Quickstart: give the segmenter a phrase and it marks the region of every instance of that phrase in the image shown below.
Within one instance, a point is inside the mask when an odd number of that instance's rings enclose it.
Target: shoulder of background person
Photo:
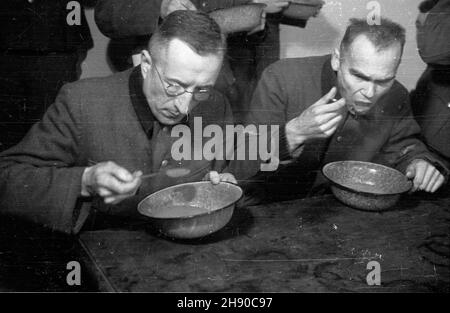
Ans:
[[[402,84],[399,81],[395,80],[393,85],[386,95],[381,99],[383,108],[386,115],[395,116],[402,116],[406,114],[411,114],[412,111],[409,98],[409,93],[406,87]]]
[[[324,67],[331,57],[330,55],[323,55],[321,56],[316,56],[293,58],[287,58],[276,61],[267,67],[264,72],[265,76],[275,77],[288,86],[295,86],[300,84],[304,81],[320,78]]]
[[[429,64],[450,65],[450,42],[449,38],[450,28],[450,0],[441,0],[430,10],[426,14],[426,19],[422,22],[418,21],[416,22],[417,30],[417,42],[420,56],[425,62]]]
[[[117,73],[104,77],[100,77],[86,78],[64,85],[63,88],[66,96],[73,100],[82,102],[81,105],[90,105],[95,106],[100,103],[104,103],[109,101],[112,107],[115,103],[130,99],[129,84],[130,76],[132,72],[133,68],[126,71]]]

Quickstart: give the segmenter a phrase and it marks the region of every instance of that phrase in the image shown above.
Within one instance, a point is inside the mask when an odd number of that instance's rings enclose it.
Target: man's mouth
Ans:
[[[167,118],[175,120],[181,117],[179,116],[182,114],[173,113],[169,111],[166,111],[166,114],[165,114]]]

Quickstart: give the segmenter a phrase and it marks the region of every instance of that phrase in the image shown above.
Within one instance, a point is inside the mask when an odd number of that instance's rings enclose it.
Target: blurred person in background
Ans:
[[[411,102],[415,117],[421,127],[423,139],[431,150],[441,156],[447,164],[450,164],[450,0],[428,0],[421,3],[419,7],[420,12],[416,22],[418,51],[423,61],[428,64],[425,71],[418,81],[416,88],[411,94]],[[448,184],[445,189],[450,193]]]
[[[130,0],[99,0],[95,9],[95,19],[99,28],[104,35],[112,39],[111,46],[111,51],[121,51],[125,57],[120,57],[111,53],[114,63],[118,64],[117,69],[122,70],[129,66],[138,65],[139,57],[130,58],[130,55],[138,56],[143,45],[158,24],[159,18],[163,18],[175,10],[200,10],[207,13],[216,20],[224,33],[228,34],[228,51],[223,68],[215,87],[229,99],[233,112],[236,125],[242,123],[244,115],[249,109],[250,100],[257,82],[266,67],[280,58],[280,47],[279,24],[284,23],[301,27],[305,27],[307,18],[299,20],[284,17],[282,11],[289,5],[288,1],[269,0]],[[228,32],[235,25],[229,25],[241,17],[237,11],[225,10],[253,3],[261,3],[266,5],[259,24],[255,29],[248,31]],[[317,0],[308,0],[313,4],[320,4],[324,2]]]
[[[71,82],[77,80],[81,73],[80,65],[86,56],[87,50],[93,47],[93,43],[87,22],[85,17],[83,5],[90,6],[94,5],[93,1],[80,1],[71,3],[67,0],[9,0],[0,2],[0,151],[7,149],[20,141],[34,123],[40,120],[47,108],[53,103],[58,92],[64,83]]]

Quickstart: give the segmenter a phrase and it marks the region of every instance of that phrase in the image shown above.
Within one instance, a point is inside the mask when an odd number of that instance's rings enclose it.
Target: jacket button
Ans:
[[[343,139],[343,137],[342,136],[338,136],[336,139],[337,142],[341,142]]]
[[[161,167],[163,167],[167,166],[168,162],[167,160],[163,160],[161,164]]]

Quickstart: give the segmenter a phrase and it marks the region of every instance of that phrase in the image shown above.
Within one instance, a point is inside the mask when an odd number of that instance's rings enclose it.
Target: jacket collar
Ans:
[[[137,65],[132,71],[130,75],[129,82],[130,98],[137,117],[143,129],[149,138],[152,138],[153,124],[155,120],[154,116],[151,111],[149,104],[143,92],[143,85],[144,81],[141,72],[141,67]]]

